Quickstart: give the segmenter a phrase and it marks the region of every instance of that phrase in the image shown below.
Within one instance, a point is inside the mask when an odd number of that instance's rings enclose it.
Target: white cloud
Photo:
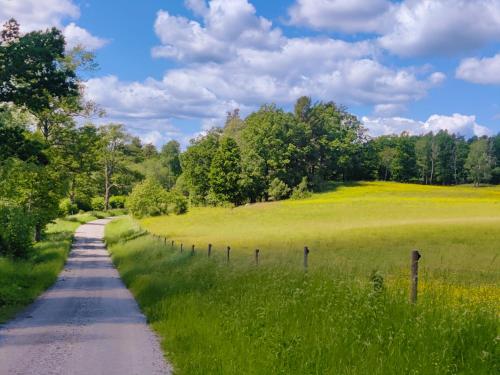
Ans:
[[[309,27],[313,29],[336,31],[351,33],[374,33],[380,35],[378,41],[381,47],[393,53],[403,56],[454,55],[479,48],[491,42],[500,41],[500,0],[405,0],[398,2],[386,0],[296,0],[289,10],[290,23]]]
[[[203,1],[187,1],[188,6],[204,19],[202,23],[182,17],[174,16],[165,11],[158,12],[155,24],[155,30],[162,44],[153,49],[153,56],[183,61],[184,67],[170,70],[164,76],[162,90],[166,95],[179,97],[179,88],[188,93],[187,98],[203,95],[212,103],[235,103],[251,108],[270,101],[280,104],[289,104],[302,95],[310,95],[323,100],[335,100],[345,104],[381,104],[400,107],[411,101],[424,97],[429,89],[441,83],[444,78],[444,74],[416,68],[388,68],[376,60],[380,52],[372,41],[348,42],[325,37],[317,38],[287,38],[268,20],[257,15],[254,7],[246,0],[212,0],[207,3]],[[198,111],[192,115],[198,116]]]
[[[70,49],[79,45],[84,47],[89,50],[95,50],[101,48],[106,45],[110,41],[100,38],[96,37],[90,34],[87,30],[82,28],[78,26],[72,22],[65,27],[63,31],[64,35],[66,39],[66,46]]]
[[[205,0],[185,0],[185,3],[186,7],[193,11],[194,14],[198,16],[204,16],[207,14],[209,9],[207,5]]]
[[[79,7],[71,0],[0,0],[0,24],[3,25],[9,18],[15,18],[20,24],[22,32],[29,32],[35,30],[42,30],[52,27],[56,27],[63,30],[69,48],[73,47],[77,44],[81,44],[85,47],[91,49],[98,49],[105,45],[107,41],[91,35],[88,31],[78,26],[73,22],[66,25],[67,20],[74,20],[79,18],[80,14]]]
[[[478,124],[475,116],[471,115],[469,116],[456,113],[450,116],[433,114],[424,122],[401,117],[362,117],[361,121],[368,129],[370,134],[373,136],[392,134],[399,134],[404,131],[414,134],[424,134],[432,131],[435,133],[441,130],[448,130],[448,132],[462,135],[466,137],[491,135],[491,131],[486,127]]]
[[[474,83],[483,84],[500,84],[500,53],[490,58],[484,58],[480,59],[474,58],[463,59],[456,71],[456,77],[460,79]]]
[[[272,27],[272,23],[266,19],[257,16],[255,8],[246,0],[211,0],[206,10],[200,1],[189,1],[189,6],[199,14],[203,14],[203,25],[197,21],[178,16],[174,16],[163,10],[159,11],[155,23],[155,31],[163,45],[153,48],[153,56],[169,58],[184,61],[195,61],[204,62],[213,61],[220,62],[233,58],[239,49],[247,48],[270,49],[278,48],[285,41],[280,30]]]
[[[289,9],[290,23],[296,25],[308,26],[314,29],[323,30],[330,30],[346,32],[375,32],[383,30],[387,24],[387,18],[393,6],[390,1],[386,0],[297,0],[295,4]]]
[[[379,41],[381,46],[396,54],[405,56],[442,55],[451,55],[480,48],[490,42],[500,40],[500,0],[405,0],[397,8],[393,16],[393,29],[381,37]]]

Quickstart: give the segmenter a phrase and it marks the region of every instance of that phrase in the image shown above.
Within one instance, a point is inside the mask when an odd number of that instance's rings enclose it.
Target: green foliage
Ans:
[[[102,197],[93,197],[91,200],[91,204],[92,210],[99,211],[104,211],[105,209],[104,198]]]
[[[299,185],[296,186],[293,190],[291,195],[291,199],[297,200],[309,198],[312,194],[309,190],[307,177],[304,177]]]
[[[0,256],[7,256],[17,258],[26,258],[31,254],[32,246],[32,242],[34,231],[34,223],[28,212],[22,208],[11,205],[0,204]]]
[[[288,197],[291,191],[290,187],[284,182],[277,178],[274,178],[276,179],[272,180],[268,190],[269,197],[273,200],[278,201],[284,199]]]
[[[488,182],[492,176],[492,169],[494,165],[494,160],[491,151],[490,144],[488,139],[482,138],[484,139],[479,139],[473,142],[470,147],[470,151],[465,164],[466,169],[469,171],[469,176],[476,186],[483,182]]]
[[[69,198],[65,198],[59,202],[59,215],[63,217],[76,214],[78,211],[78,206],[77,204],[72,202]]]
[[[127,197],[125,196],[112,196],[109,201],[110,207],[113,209],[125,208],[125,205]]]
[[[395,151],[395,157],[392,164],[392,175],[397,181],[408,182],[412,180],[416,174],[417,167],[416,164],[415,143],[415,139],[408,134],[402,134],[397,140]]]
[[[235,140],[229,137],[224,137],[221,141],[218,148],[213,157],[208,177],[209,177],[210,188],[214,198],[213,200],[217,202],[229,202],[236,204],[241,202],[240,182],[241,176],[241,158],[239,148]]]
[[[219,146],[220,131],[214,129],[206,135],[193,140],[188,148],[181,156],[181,162],[183,173],[183,182],[185,186],[189,191],[190,200],[194,204],[202,204],[206,203],[206,197],[210,190],[209,176],[212,160]]]
[[[179,192],[175,190],[172,190],[169,194],[169,198],[172,212],[178,215],[186,213],[188,210],[188,201],[184,195]]]
[[[65,56],[65,41],[62,32],[55,28],[44,31],[36,31],[25,34],[15,41],[0,44],[0,102],[12,102],[20,106],[25,106],[34,113],[39,114],[52,108],[53,98],[77,98],[79,94],[76,73],[70,66],[61,63]]]
[[[170,202],[170,195],[156,180],[150,179],[146,179],[134,187],[126,202],[126,206],[132,215],[139,218],[147,216],[155,216],[163,214],[168,214],[168,206]]]
[[[164,165],[168,168],[169,173],[173,178],[168,185],[170,189],[175,183],[176,178],[182,173],[180,158],[181,151],[180,150],[180,145],[177,141],[173,140],[166,143],[162,148],[160,155],[160,159]]]

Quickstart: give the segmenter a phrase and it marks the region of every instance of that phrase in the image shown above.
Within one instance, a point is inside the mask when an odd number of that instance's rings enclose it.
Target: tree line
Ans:
[[[129,134],[122,124],[93,125],[89,120],[104,113],[97,104],[84,100],[83,75],[97,68],[93,54],[80,47],[68,50],[62,32],[55,28],[21,35],[17,21],[9,19],[0,34],[0,253],[15,256],[27,254],[33,240],[39,240],[46,225],[58,216],[84,211],[126,207],[136,216],[142,216],[186,212],[188,199],[191,205],[239,205],[252,202],[306,197],[310,192],[325,189],[331,181],[384,180],[446,185],[468,183],[500,183],[500,136],[466,138],[443,131],[416,136],[407,133],[371,138],[357,117],[333,102],[314,102],[308,97],[299,98],[290,112],[269,103],[242,119],[238,110],[228,113],[225,123],[192,140],[183,152],[178,141],[172,140],[159,149]]]
[[[411,135],[405,131],[399,135],[388,135],[377,137],[369,137],[367,131],[355,116],[333,102],[323,102],[313,103],[309,97],[302,97],[297,100],[293,112],[288,112],[273,105],[265,105],[242,120],[237,110],[228,114],[225,125],[193,140],[181,156],[182,174],[177,182],[178,186],[196,204],[241,203],[282,199],[293,195],[294,191],[322,190],[332,181],[379,180],[444,185],[494,183],[500,183],[500,136],[466,138],[444,130],[423,135]]]

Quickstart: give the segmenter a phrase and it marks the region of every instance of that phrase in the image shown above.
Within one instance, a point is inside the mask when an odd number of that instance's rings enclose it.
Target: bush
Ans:
[[[105,209],[105,205],[104,198],[102,197],[94,197],[93,199],[92,197],[91,204],[92,210],[97,211],[102,211]]]
[[[76,214],[78,211],[78,207],[76,203],[72,203],[70,199],[69,198],[65,198],[59,202],[59,215],[63,217],[70,215]]]
[[[23,208],[8,205],[0,204],[0,255],[21,258],[26,258],[31,252],[33,243],[34,225],[33,219]]]
[[[170,195],[156,180],[148,178],[135,186],[126,201],[126,206],[134,217],[140,218],[147,216],[156,216],[168,213],[168,204],[170,199]]]
[[[287,198],[289,195],[291,190],[288,185],[276,177],[271,183],[268,190],[268,193],[271,199],[275,201],[281,200]]]
[[[307,177],[303,177],[301,183],[294,188],[292,193],[291,198],[296,200],[303,199],[310,197],[312,194],[308,189],[308,184]]]
[[[79,211],[85,211],[83,212],[91,211],[92,209],[92,205],[91,198],[87,196],[81,195],[83,196],[77,195],[75,198],[75,202],[77,206]]]
[[[188,201],[185,196],[181,193],[177,191],[171,191],[170,194],[170,202],[172,206],[172,211],[176,214],[178,215],[186,213],[188,209]]]
[[[119,195],[121,196],[114,196],[110,197],[109,203],[111,208],[114,209],[118,209],[125,208],[126,196],[125,196]]]

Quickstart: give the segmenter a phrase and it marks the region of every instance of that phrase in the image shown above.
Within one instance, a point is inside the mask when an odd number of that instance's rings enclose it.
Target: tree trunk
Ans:
[[[36,224],[35,227],[35,237],[34,235],[35,242],[37,242],[41,241],[42,237],[42,228],[40,224]]]
[[[433,183],[434,167],[434,161],[432,158],[431,163],[431,167],[430,182],[431,186]]]

